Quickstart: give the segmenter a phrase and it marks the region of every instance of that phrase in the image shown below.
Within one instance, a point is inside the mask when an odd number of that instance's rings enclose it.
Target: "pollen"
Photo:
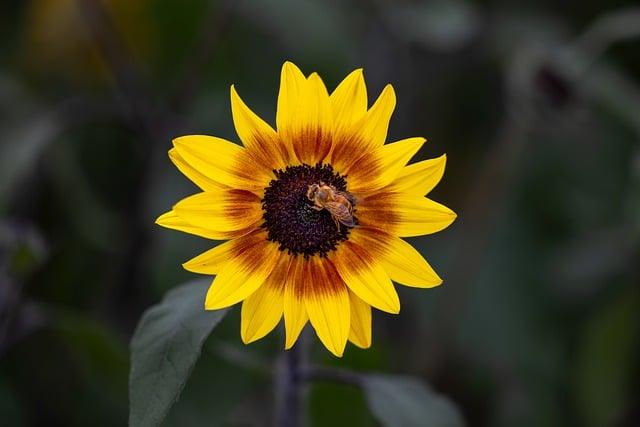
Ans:
[[[337,227],[330,213],[326,210],[317,210],[307,196],[308,189],[310,185],[322,182],[332,186],[339,191],[346,191],[347,187],[346,177],[335,172],[331,165],[318,163],[314,167],[307,164],[289,166],[284,169],[274,170],[275,177],[265,189],[262,201],[263,217],[264,221],[263,226],[268,232],[268,240],[279,243],[279,249],[293,255],[301,254],[306,258],[316,255],[326,257],[328,253],[336,248],[339,243],[348,239],[349,228],[344,226]]]

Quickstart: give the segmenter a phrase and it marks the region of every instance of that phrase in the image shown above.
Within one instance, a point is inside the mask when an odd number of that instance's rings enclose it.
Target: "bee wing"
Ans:
[[[335,191],[335,194],[338,195],[345,197],[352,205],[355,205],[358,200],[357,199],[355,196],[347,192],[339,191]]]
[[[356,225],[353,219],[353,217],[348,208],[343,204],[336,202],[329,202],[325,204],[325,208],[341,223],[346,226],[350,227],[354,227]]]

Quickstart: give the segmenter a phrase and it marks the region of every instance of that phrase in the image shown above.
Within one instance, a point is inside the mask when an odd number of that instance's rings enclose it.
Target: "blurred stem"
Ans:
[[[301,367],[301,363],[302,353],[300,343],[294,345],[291,349],[285,352],[285,358],[281,374],[282,378],[281,383],[282,396],[281,407],[281,413],[279,417],[279,425],[283,427],[298,427],[300,424],[300,417]]]
[[[302,354],[300,350],[300,346],[295,346],[285,354],[285,386],[284,391],[285,407],[284,416],[282,419],[282,427],[297,427],[300,423],[300,361]]]
[[[630,40],[640,37],[640,7],[633,7],[622,9],[607,13],[600,17],[569,46],[584,56],[584,64],[585,68],[595,62],[609,47],[618,42]]]

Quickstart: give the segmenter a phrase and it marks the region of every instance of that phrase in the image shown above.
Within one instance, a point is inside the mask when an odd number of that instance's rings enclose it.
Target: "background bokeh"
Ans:
[[[193,133],[213,134],[237,141],[230,116],[229,87],[233,82],[248,104],[273,124],[279,74],[283,60],[293,60],[307,73],[318,71],[331,90],[353,68],[364,67],[371,100],[388,81],[395,86],[399,101],[390,127],[390,140],[422,134],[430,141],[415,159],[449,155],[445,178],[430,196],[457,211],[458,219],[449,229],[435,235],[412,239],[446,281],[433,291],[399,288],[403,307],[400,316],[374,315],[374,346],[366,352],[349,345],[343,359],[334,358],[309,334],[312,359],[319,364],[419,376],[458,405],[470,426],[638,426],[640,418],[640,39],[640,9],[628,9],[635,2],[586,0],[528,2],[444,0],[430,1],[206,0],[8,0],[0,4],[0,425],[109,426],[127,423],[128,341],[143,311],[173,287],[193,278],[179,264],[212,245],[208,241],[155,226],[154,219],[196,188],[170,164],[166,154],[174,136]],[[238,309],[230,314],[205,344],[204,353],[165,425],[259,426],[269,424],[273,410],[273,386],[268,368],[282,352],[282,329],[248,348],[240,343]],[[307,389],[310,426],[375,426],[357,389],[324,383]]]

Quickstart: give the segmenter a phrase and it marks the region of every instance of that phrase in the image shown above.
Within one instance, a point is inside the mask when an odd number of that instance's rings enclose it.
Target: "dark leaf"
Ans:
[[[204,311],[204,301],[209,281],[198,281],[183,285],[169,292],[161,303],[148,309],[143,316],[134,334],[131,344],[131,367],[129,385],[130,403],[129,426],[156,426],[163,420],[172,404],[177,400],[200,354],[203,343],[213,329],[226,314],[226,310]]]
[[[464,426],[463,418],[454,404],[444,397],[436,393],[420,380],[409,377],[382,375],[365,375],[362,384],[370,410],[384,427],[459,427]]]

